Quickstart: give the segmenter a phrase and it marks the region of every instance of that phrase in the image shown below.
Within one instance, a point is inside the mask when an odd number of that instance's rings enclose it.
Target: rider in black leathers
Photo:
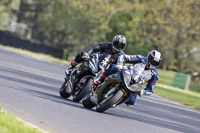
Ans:
[[[71,63],[70,63],[65,72],[67,77],[69,77],[72,71],[75,67],[78,64],[85,60],[88,60],[90,55],[97,52],[102,53],[110,54],[111,56],[109,63],[111,63],[116,64],[117,62],[118,57],[123,54],[124,54],[123,49],[126,45],[126,38],[122,35],[117,35],[113,38],[113,42],[102,42],[94,46],[89,47],[85,52],[82,52],[78,53],[74,59],[72,59]]]

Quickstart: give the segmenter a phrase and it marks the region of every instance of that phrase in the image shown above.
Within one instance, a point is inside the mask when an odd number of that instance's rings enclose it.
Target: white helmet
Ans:
[[[159,51],[153,50],[147,55],[147,64],[150,69],[155,69],[159,67],[157,66],[159,66],[162,59],[161,53]]]

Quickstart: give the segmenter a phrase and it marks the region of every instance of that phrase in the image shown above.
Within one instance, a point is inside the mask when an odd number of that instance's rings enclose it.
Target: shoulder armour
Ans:
[[[139,55],[135,55],[139,58],[143,57],[140,55]]]

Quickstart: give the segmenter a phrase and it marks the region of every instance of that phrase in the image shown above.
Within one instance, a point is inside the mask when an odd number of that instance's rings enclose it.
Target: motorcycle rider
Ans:
[[[72,71],[75,67],[78,64],[85,60],[88,60],[91,54],[99,52],[100,53],[106,53],[111,55],[111,59],[110,62],[116,64],[117,60],[120,55],[124,54],[123,49],[126,45],[126,38],[122,35],[116,35],[113,39],[113,41],[111,42],[101,42],[94,46],[89,47],[85,52],[79,52],[74,59],[72,59],[71,63],[70,63],[65,72],[66,74],[66,78],[68,79]]]
[[[147,82],[146,88],[140,91],[140,93],[138,93],[139,96],[144,95],[151,95],[155,86],[158,81],[159,76],[158,75],[158,69],[159,65],[161,62],[162,58],[161,53],[155,50],[152,50],[146,57],[139,55],[128,55],[124,54],[120,56],[119,56],[117,64],[113,64],[112,67],[101,74],[96,76],[96,77],[94,80],[94,85],[92,86],[96,86],[93,89],[93,94],[91,97],[91,101],[95,104],[97,105],[99,100],[99,97],[102,91],[97,89],[99,88],[97,86],[102,83],[107,76],[123,69],[131,69],[129,68],[133,65],[125,66],[123,65],[126,63],[132,63],[134,64],[139,63],[143,62],[142,63],[146,64],[145,69],[147,71],[151,71],[151,77]],[[134,105],[137,95],[138,94],[134,94],[129,101],[126,102],[127,105]],[[101,76],[102,75],[104,76]]]

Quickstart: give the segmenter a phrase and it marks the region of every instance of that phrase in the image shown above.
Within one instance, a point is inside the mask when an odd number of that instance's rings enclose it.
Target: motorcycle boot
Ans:
[[[75,62],[74,59],[73,59],[66,69],[65,73],[66,75],[66,79],[68,80],[71,73],[75,67],[78,63]]]
[[[102,83],[106,77],[105,73],[102,71],[100,71],[98,75],[97,75],[93,81],[92,90],[92,97],[91,95],[90,99],[96,106],[98,103],[98,95],[100,94],[96,93],[99,91],[95,89],[98,89],[98,85]]]
[[[136,100],[138,94],[137,93],[133,93],[135,94],[132,94],[130,99],[126,102],[124,103],[128,106],[133,106]]]
[[[101,70],[95,78],[94,77],[93,83],[96,85],[98,85],[102,83],[106,77],[105,73]]]

